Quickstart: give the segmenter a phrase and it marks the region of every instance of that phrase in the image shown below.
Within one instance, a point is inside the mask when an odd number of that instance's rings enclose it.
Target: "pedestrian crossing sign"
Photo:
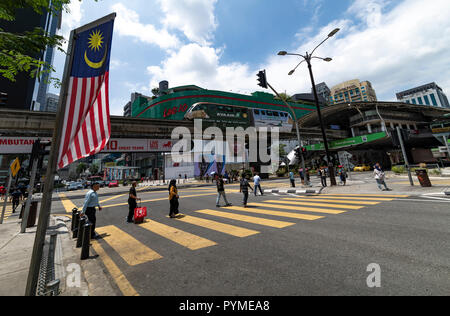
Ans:
[[[19,158],[15,158],[17,159],[11,164],[11,168],[10,166],[12,176],[15,177],[20,169],[21,168],[19,160]]]

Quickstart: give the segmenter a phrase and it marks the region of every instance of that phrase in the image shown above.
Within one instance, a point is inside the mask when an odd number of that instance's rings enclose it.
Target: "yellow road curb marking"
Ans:
[[[110,226],[102,227],[96,229],[97,233],[101,235],[105,234],[109,236],[101,238],[104,240],[126,261],[128,265],[135,266],[144,263],[162,258],[162,256],[153,250],[147,247],[143,244],[128,234],[116,227],[117,226]]]
[[[61,202],[63,205],[67,213],[72,213],[72,210],[75,208],[79,208],[63,193],[59,193],[59,195]]]
[[[95,240],[91,243],[94,250],[99,256],[102,260],[106,268],[113,279],[125,297],[126,296],[139,296],[139,295],[121,271],[113,261],[106,253],[99,243]]]

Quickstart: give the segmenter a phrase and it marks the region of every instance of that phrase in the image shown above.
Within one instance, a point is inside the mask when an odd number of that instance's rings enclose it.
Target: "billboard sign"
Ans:
[[[170,152],[175,142],[171,140],[155,139],[136,139],[112,138],[102,152],[103,153],[124,153],[128,152],[132,153],[147,152]],[[35,137],[0,137],[0,154],[31,154],[34,142],[39,138]],[[43,141],[51,141],[51,137],[45,137],[40,139]]]

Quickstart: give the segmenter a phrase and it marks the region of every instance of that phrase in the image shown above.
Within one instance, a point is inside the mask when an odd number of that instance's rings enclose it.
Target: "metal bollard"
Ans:
[[[74,231],[75,226],[76,228],[75,223],[75,219],[78,212],[78,209],[76,208],[75,207],[72,211],[72,216],[71,231]]]
[[[80,214],[82,213],[78,212],[77,211],[75,218],[75,220],[73,222],[73,237],[74,239],[78,237],[79,224],[80,220]]]
[[[91,234],[92,224],[88,222],[84,226],[82,240],[81,260],[85,260],[89,258],[89,250],[91,238]]]
[[[84,216],[80,218],[78,232],[76,248],[81,248],[82,246],[82,242],[84,231],[85,226],[87,222],[87,218],[88,217]]]

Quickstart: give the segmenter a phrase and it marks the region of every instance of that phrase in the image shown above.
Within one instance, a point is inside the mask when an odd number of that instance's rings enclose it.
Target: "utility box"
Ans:
[[[420,183],[422,187],[432,187],[432,185],[428,175],[427,169],[418,169],[417,171],[416,169],[416,174]]]

